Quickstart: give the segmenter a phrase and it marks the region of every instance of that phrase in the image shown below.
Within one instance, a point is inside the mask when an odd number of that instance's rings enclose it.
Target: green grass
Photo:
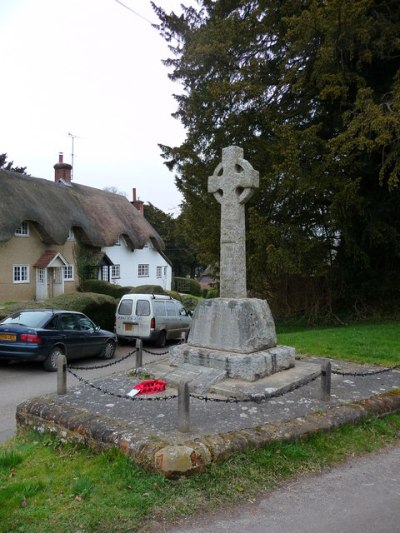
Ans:
[[[117,532],[140,531],[152,520],[170,520],[200,512],[209,511],[251,499],[261,492],[272,489],[285,480],[307,473],[318,473],[325,467],[339,463],[352,456],[377,450],[387,445],[398,443],[400,439],[400,413],[380,419],[370,419],[357,426],[348,425],[328,433],[313,435],[303,440],[276,444],[260,449],[234,455],[222,463],[213,465],[204,473],[171,481],[158,474],[145,472],[116,449],[97,454],[88,449],[62,444],[52,438],[31,433],[21,435],[0,448],[3,457],[11,457],[0,463],[0,532],[10,532],[71,533],[76,531]]]
[[[0,532],[72,533],[77,531],[116,532],[140,531],[152,520],[172,520],[198,512],[211,511],[223,506],[247,501],[263,491],[272,489],[285,480],[307,473],[318,473],[325,467],[340,463],[349,457],[374,451],[387,445],[400,443],[400,413],[380,419],[370,419],[357,426],[347,425],[328,433],[313,435],[299,441],[279,443],[260,449],[233,455],[223,463],[214,464],[204,473],[171,481],[158,474],[145,472],[116,449],[97,454],[89,449],[62,444],[53,438],[32,433],[23,434],[0,447]],[[298,351],[305,354],[326,356],[362,362],[390,365],[400,364],[399,343],[399,325],[394,323],[369,324],[317,329],[278,327],[278,343],[295,346]]]
[[[326,328],[313,328],[277,327],[279,344],[294,346],[299,353],[308,355],[329,356],[334,358],[360,362],[384,365],[393,365],[400,364],[400,323],[383,323],[381,324],[363,324]]]

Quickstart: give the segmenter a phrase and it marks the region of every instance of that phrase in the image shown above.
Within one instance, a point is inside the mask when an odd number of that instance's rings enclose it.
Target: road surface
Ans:
[[[0,361],[0,399],[1,403],[0,414],[0,444],[14,435],[16,430],[15,415],[17,405],[28,399],[57,392],[57,373],[45,371],[40,363],[25,363],[9,364],[4,361]],[[87,379],[108,376],[116,372],[120,372],[134,368],[136,359],[132,356],[119,363],[105,368],[76,373]],[[93,358],[94,359],[74,360],[71,364],[78,366],[93,366],[105,364],[111,362]],[[132,345],[117,347],[115,359],[120,359],[135,349]],[[72,375],[67,374],[67,386],[75,386],[79,383]],[[156,357],[143,352],[143,362],[150,361]],[[157,349],[151,346],[143,346],[153,352],[162,352],[166,349]]]
[[[400,532],[400,445],[377,453],[353,459],[342,465],[326,470],[320,474],[306,477],[287,483],[276,491],[270,492],[257,499],[254,503],[247,503],[227,509],[222,509],[215,513],[194,518],[172,525],[163,524],[157,528],[165,533],[356,533],[393,533]]]

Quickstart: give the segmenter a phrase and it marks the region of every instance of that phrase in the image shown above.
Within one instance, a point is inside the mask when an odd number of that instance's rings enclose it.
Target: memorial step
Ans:
[[[224,370],[205,367],[183,363],[179,367],[175,367],[170,371],[163,375],[163,379],[167,382],[167,386],[174,386],[178,387],[182,381],[188,381],[189,385],[190,391],[200,394],[204,393],[214,385],[222,380],[226,377],[226,373]]]

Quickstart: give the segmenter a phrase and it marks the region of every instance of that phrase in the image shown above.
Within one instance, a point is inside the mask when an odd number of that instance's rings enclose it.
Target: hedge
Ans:
[[[80,286],[81,292],[89,292],[101,294],[105,294],[113,297],[119,299],[124,295],[132,291],[133,287],[125,287],[115,284],[110,283],[106,281],[100,280],[93,279],[81,281]]]
[[[167,293],[166,292],[161,286],[157,285],[143,285],[132,288],[129,292],[131,293],[140,294],[159,294],[163,295]]]
[[[201,296],[201,287],[198,281],[194,279],[189,278],[177,277],[173,277],[172,289],[180,293],[186,293],[191,294],[197,296]]]
[[[34,301],[26,302],[21,302],[13,304],[4,309],[0,309],[0,319],[1,319],[17,311],[24,309],[38,309],[49,308],[70,310],[82,312],[92,319],[94,323],[102,328],[110,331],[114,330],[115,315],[117,300],[111,296],[100,294],[86,292],[88,293],[77,293],[63,294],[49,300],[38,302]]]

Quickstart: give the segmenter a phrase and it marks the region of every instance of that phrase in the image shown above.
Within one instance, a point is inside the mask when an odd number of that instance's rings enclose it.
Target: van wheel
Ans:
[[[160,347],[160,348],[165,347],[166,343],[166,333],[164,330],[160,332],[158,337],[155,342],[155,346]]]

